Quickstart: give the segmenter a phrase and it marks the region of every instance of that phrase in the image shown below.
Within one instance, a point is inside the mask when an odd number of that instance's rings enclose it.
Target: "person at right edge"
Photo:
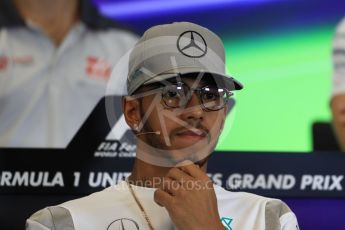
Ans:
[[[333,62],[333,72],[332,91],[330,104],[333,118],[332,122],[334,131],[341,151],[345,152],[345,18],[343,18],[341,22],[337,26],[333,42],[332,58]]]

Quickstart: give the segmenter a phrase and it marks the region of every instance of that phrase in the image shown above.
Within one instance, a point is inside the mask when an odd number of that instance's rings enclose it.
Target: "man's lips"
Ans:
[[[189,130],[181,131],[176,134],[178,136],[184,136],[197,137],[202,138],[207,136],[205,135],[207,135],[205,131],[197,129],[193,130]]]

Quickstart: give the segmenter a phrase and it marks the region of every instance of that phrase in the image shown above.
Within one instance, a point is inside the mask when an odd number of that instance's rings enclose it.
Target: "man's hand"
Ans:
[[[173,168],[167,173],[161,186],[154,192],[154,201],[161,206],[166,208],[172,220],[179,230],[187,229],[188,230],[197,229],[199,230],[204,229],[211,230],[225,229],[220,220],[215,193],[211,179],[195,164],[189,164],[189,165]]]

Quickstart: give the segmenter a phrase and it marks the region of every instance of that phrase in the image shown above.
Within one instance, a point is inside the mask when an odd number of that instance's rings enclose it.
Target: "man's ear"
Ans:
[[[232,103],[228,103],[226,104],[225,104],[223,112],[224,112],[224,119],[223,123],[224,123],[227,117],[233,108],[233,104]]]
[[[234,98],[230,98],[228,102],[226,103],[225,108],[226,114],[229,114],[234,107],[235,106],[235,102]]]
[[[125,119],[127,123],[132,129],[136,130],[140,123],[140,105],[139,100],[134,98],[130,96],[123,96],[122,99],[122,109]]]
[[[228,104],[225,104],[224,109],[225,117],[226,117],[228,113],[229,113],[231,108],[230,107]]]
[[[222,122],[220,128],[220,133],[222,133],[224,127],[225,121],[227,117],[228,114],[232,108],[233,107],[229,104],[225,104],[224,109],[223,107],[224,116],[222,120]]]

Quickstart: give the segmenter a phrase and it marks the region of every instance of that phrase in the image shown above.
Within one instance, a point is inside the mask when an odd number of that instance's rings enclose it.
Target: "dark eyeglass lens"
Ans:
[[[168,85],[170,86],[165,86],[162,93],[163,100],[165,104],[169,107],[173,108],[177,108],[185,105],[185,93],[184,88],[180,85]]]
[[[215,110],[219,109],[223,107],[227,99],[227,93],[225,89],[214,87],[203,87],[201,91],[201,98],[202,102],[206,109]]]

